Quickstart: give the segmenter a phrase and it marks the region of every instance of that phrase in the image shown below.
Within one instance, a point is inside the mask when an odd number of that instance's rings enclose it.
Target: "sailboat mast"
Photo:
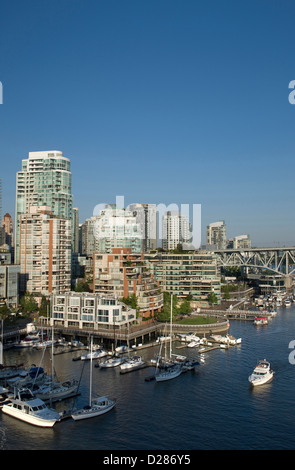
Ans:
[[[3,346],[4,342],[3,337],[4,321],[2,318],[1,325],[1,332],[0,349],[0,365],[3,365]]]
[[[51,349],[52,353],[52,360],[51,358],[52,364],[52,383],[53,385],[54,371],[54,325],[52,325],[52,333],[51,337],[52,341],[52,345]]]
[[[92,358],[93,342],[93,338],[91,335],[91,344],[90,361],[90,382],[89,399],[89,405],[91,408],[92,396]]]
[[[172,355],[172,308],[173,298],[173,294],[171,294],[171,306],[170,323],[170,359]]]

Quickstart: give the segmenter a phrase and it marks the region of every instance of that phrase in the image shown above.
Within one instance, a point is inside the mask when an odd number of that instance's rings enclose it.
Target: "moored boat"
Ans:
[[[33,365],[27,370],[25,370],[17,376],[13,378],[7,380],[7,384],[11,387],[24,388],[24,387],[32,389],[32,386],[36,384],[40,384],[41,382],[45,382],[48,378],[48,376],[42,367],[37,367]]]
[[[155,375],[156,382],[160,382],[169,380],[173,379],[177,377],[182,374],[182,369],[181,364],[175,364],[169,365],[167,367],[159,368]]]
[[[46,383],[40,386],[35,388],[34,395],[39,398],[45,402],[54,402],[59,401],[76,396],[78,394],[79,382],[74,379],[62,382],[52,382]]]
[[[29,389],[22,389],[16,391],[14,395],[9,398],[2,406],[2,412],[20,420],[24,421],[30,424],[41,427],[51,427],[60,420],[60,414],[55,411],[56,410],[49,409],[41,399],[35,397]]]
[[[120,345],[115,348],[115,352],[118,354],[120,354],[124,353],[128,351],[128,347],[125,345]]]
[[[200,338],[197,340],[192,340],[192,341],[188,343],[187,347],[192,348],[200,346],[201,342]]]
[[[123,357],[113,357],[103,362],[98,362],[95,366],[95,367],[104,368],[111,368],[116,367],[124,363],[127,360]]]
[[[124,363],[120,365],[120,368],[121,372],[125,372],[137,369],[143,366],[144,362],[141,356],[136,356],[138,355],[131,357],[124,362]]]
[[[267,317],[256,317],[254,320],[254,324],[257,325],[266,325],[268,324],[268,320]]]
[[[173,295],[171,295],[171,300],[170,323],[170,350],[168,358],[166,352],[166,346],[165,349],[165,356],[162,358],[161,353],[162,343],[161,345],[157,363],[156,368],[155,376],[156,382],[161,382],[169,380],[176,378],[181,375],[182,371],[181,363],[182,363],[186,360],[186,356],[181,356],[181,360],[179,361],[180,357],[176,360],[172,360],[172,311]]]
[[[210,336],[212,339],[213,340],[220,343],[230,345],[235,345],[240,344],[242,340],[241,338],[237,338],[237,339],[230,335],[214,335],[214,334]]]
[[[107,356],[107,352],[102,348],[99,348],[86,354],[81,356],[81,360],[83,360],[98,359]]]
[[[20,349],[24,348],[28,348],[32,347],[38,343],[39,343],[40,339],[39,336],[35,335],[34,337],[26,337],[22,340],[17,343],[14,344],[14,347]]]
[[[11,379],[15,377],[20,377],[27,372],[25,370],[22,366],[23,365],[17,366],[1,366],[0,364],[0,380],[6,380]]]
[[[181,342],[185,342],[189,343],[193,341],[199,341],[200,339],[199,337],[192,332],[185,334],[178,334],[178,337]]]
[[[91,404],[87,405],[79,410],[72,412],[71,417],[76,421],[89,418],[98,416],[104,414],[113,409],[115,405],[115,401],[111,400],[106,397],[99,397],[91,400]]]
[[[113,409],[116,403],[115,400],[112,400],[104,396],[93,398],[92,395],[92,354],[90,360],[91,361],[90,366],[90,375],[89,398],[89,404],[79,409],[75,410],[71,413],[71,417],[76,421],[94,417],[104,414]],[[93,344],[92,342],[93,340],[91,337],[91,353]]]

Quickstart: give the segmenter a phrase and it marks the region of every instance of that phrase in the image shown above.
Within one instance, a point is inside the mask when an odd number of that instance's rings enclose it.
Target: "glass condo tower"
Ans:
[[[16,200],[15,223],[15,263],[19,264],[20,232],[20,222],[22,215],[30,213],[29,206],[49,206],[53,214],[72,221],[73,215],[72,176],[70,166],[70,160],[64,157],[61,151],[39,151],[39,152],[29,152],[29,159],[22,159],[22,170],[17,172],[16,183]]]

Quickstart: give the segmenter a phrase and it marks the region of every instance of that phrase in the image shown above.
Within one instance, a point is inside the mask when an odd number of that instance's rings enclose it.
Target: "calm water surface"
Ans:
[[[204,363],[200,363],[195,372],[187,372],[174,380],[162,383],[146,382],[144,378],[153,372],[150,368],[121,375],[118,368],[102,370],[93,367],[93,392],[117,398],[116,408],[103,416],[79,422],[69,419],[57,424],[51,429],[43,429],[32,426],[0,413],[0,450],[18,449],[27,450],[113,450],[177,450],[286,449],[295,449],[295,404],[294,400],[295,382],[295,365],[289,364],[289,342],[295,339],[295,305],[289,308],[280,308],[277,315],[267,326],[257,327],[250,322],[231,321],[230,332],[233,336],[242,338],[242,344],[229,350],[216,350],[204,354]],[[270,361],[275,373],[272,383],[253,389],[249,387],[248,378],[258,360],[265,358]],[[58,379],[66,379],[72,376],[80,377],[84,361],[72,361],[73,353],[53,357]],[[6,363],[23,362],[28,366],[39,363],[42,353],[38,351],[11,350],[5,353]],[[87,404],[89,393],[89,362],[84,367],[81,383],[81,394],[76,401],[77,406]],[[196,351],[188,348],[176,352],[196,358]],[[157,350],[149,348],[141,353],[146,358],[153,357]],[[49,351],[45,354],[45,366],[49,373],[51,368]],[[74,403],[64,401],[56,406],[60,410]]]

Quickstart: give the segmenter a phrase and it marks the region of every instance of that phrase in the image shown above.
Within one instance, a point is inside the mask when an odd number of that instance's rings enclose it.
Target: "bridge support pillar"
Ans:
[[[290,290],[293,289],[294,285],[293,287],[293,280],[291,275],[285,277],[285,286],[286,290]]]

